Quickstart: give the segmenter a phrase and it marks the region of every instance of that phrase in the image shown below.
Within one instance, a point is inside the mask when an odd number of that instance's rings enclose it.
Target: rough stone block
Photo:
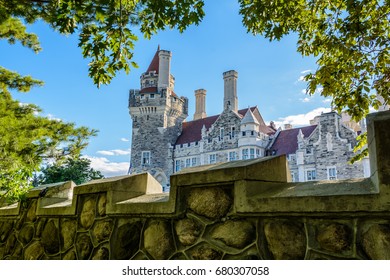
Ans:
[[[59,252],[60,248],[59,232],[57,222],[54,220],[49,220],[46,224],[43,230],[41,237],[41,241],[46,253],[49,254],[55,254]]]
[[[37,260],[41,259],[44,254],[44,249],[40,241],[35,241],[26,248],[24,254],[24,259],[27,260]]]
[[[186,246],[194,244],[199,237],[202,231],[202,227],[199,223],[192,219],[183,219],[176,222],[175,227],[176,233],[181,244]]]
[[[83,203],[79,221],[81,226],[86,229],[90,228],[94,222],[96,214],[96,198],[93,196],[85,198],[84,203]]]
[[[62,248],[63,250],[67,250],[72,246],[73,246],[76,234],[77,226],[77,221],[74,219],[69,219],[61,221],[61,242]]]
[[[188,253],[194,261],[195,260],[220,260],[222,256],[222,252],[210,246],[209,244],[205,243],[200,243],[194,247],[189,250]]]
[[[321,248],[331,252],[338,253],[345,251],[351,250],[352,234],[352,230],[348,226],[337,223],[333,223],[328,225],[319,226],[317,233],[316,238]]]
[[[1,243],[6,241],[13,228],[13,221],[2,221],[4,222],[0,222],[0,241]]]
[[[138,220],[134,222],[126,222],[119,225],[114,233],[111,238],[111,242],[112,258],[119,260],[126,260],[133,256],[139,250],[141,234],[142,224]]]
[[[271,253],[276,260],[297,260],[304,259],[306,251],[306,236],[304,231],[303,224],[284,221],[272,221],[265,224],[264,229],[265,236],[268,244],[268,248]]]
[[[102,241],[108,240],[113,230],[113,221],[111,220],[102,220],[96,222],[93,228],[93,236],[96,240],[99,243],[104,242]]]
[[[144,245],[145,249],[154,259],[158,260],[167,259],[174,251],[174,247],[171,230],[170,231],[170,226],[167,222],[163,221],[153,221],[146,229],[144,233]]]
[[[217,219],[222,217],[226,215],[230,208],[232,203],[231,199],[223,189],[218,187],[213,188],[195,188],[191,189],[188,198],[187,203],[189,208],[196,213],[205,217],[213,219]]]
[[[362,242],[363,248],[365,252],[371,259],[376,260],[390,260],[390,226],[382,224],[375,224],[370,226],[368,230],[363,234],[362,238]]]
[[[238,220],[229,220],[224,223],[218,225],[212,230],[211,235],[212,238],[220,240],[227,245],[232,247],[241,249],[245,247],[254,241],[256,235],[254,226],[251,222]]]
[[[23,226],[19,233],[18,238],[24,246],[26,245],[33,239],[34,235],[34,229],[33,225],[27,225]]]
[[[76,239],[76,247],[77,255],[79,260],[88,260],[90,256],[93,249],[93,245],[90,236],[86,233],[81,233],[83,234],[79,234]]]

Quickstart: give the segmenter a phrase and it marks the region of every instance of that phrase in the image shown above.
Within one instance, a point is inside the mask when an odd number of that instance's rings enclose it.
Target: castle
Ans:
[[[147,70],[140,77],[141,88],[129,90],[129,110],[132,120],[132,136],[131,159],[129,173],[133,174],[147,171],[152,175],[164,186],[169,186],[169,176],[185,168],[230,161],[252,159],[272,155],[286,154],[288,160],[292,181],[302,181],[347,179],[368,176],[369,172],[366,161],[350,164],[348,162],[354,154],[353,149],[356,143],[356,132],[345,124],[336,112],[325,113],[315,118],[310,126],[298,128],[287,127],[283,130],[277,129],[273,123],[266,124],[257,106],[244,109],[238,107],[237,85],[238,73],[233,70],[223,73],[224,90],[223,109],[220,115],[206,116],[206,90],[202,89],[195,90],[196,105],[193,121],[185,121],[188,115],[188,98],[177,95],[174,91],[175,80],[170,71],[171,52],[158,48]]]

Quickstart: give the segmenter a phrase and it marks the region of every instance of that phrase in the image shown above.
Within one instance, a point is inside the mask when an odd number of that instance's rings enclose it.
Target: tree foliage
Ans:
[[[296,0],[292,1],[280,0],[238,0],[244,25],[250,33],[261,35],[271,40],[278,40],[290,33],[298,34],[297,49],[303,56],[313,56],[317,58],[318,69],[314,72],[307,74],[305,78],[308,83],[307,93],[312,94],[319,91],[324,96],[333,98],[333,107],[340,111],[345,111],[356,120],[362,119],[368,112],[370,107],[378,108],[380,104],[375,94],[381,95],[385,103],[389,102],[390,59],[389,55],[390,33],[389,25],[390,17],[390,0]],[[20,18],[29,23],[41,18],[60,32],[66,34],[78,33],[80,46],[84,58],[90,58],[89,73],[96,85],[109,83],[118,71],[123,70],[129,72],[131,67],[136,67],[136,63],[132,60],[134,44],[138,37],[134,34],[139,31],[147,38],[166,28],[176,28],[183,32],[190,24],[198,24],[204,16],[204,0],[51,0],[0,0],[0,37],[6,37],[10,42],[18,40],[35,51],[40,49],[33,34],[26,36]],[[6,25],[10,22],[13,27],[11,31],[5,32],[1,26]],[[22,34],[25,39],[21,40],[17,34]]]
[[[390,2],[374,0],[302,0],[294,1],[272,0],[240,0],[241,6],[240,12],[243,16],[243,22],[249,32],[262,35],[271,40],[280,40],[283,36],[293,32],[298,35],[297,50],[304,56],[313,56],[317,58],[318,69],[313,73],[306,74],[305,78],[308,83],[307,93],[312,94],[319,90],[323,96],[333,97],[332,106],[340,111],[345,111],[357,121],[363,118],[369,111],[370,106],[376,109],[381,105],[375,93],[381,95],[385,103],[389,103],[390,61]]]
[[[89,137],[96,135],[97,130],[91,130],[85,127],[77,127],[72,123],[67,123],[57,120],[52,120],[46,117],[39,116],[40,109],[36,106],[31,104],[22,104],[16,100],[12,99],[11,94],[3,90],[0,94],[0,196],[4,196],[11,199],[19,197],[28,190],[31,185],[30,178],[32,178],[33,172],[39,170],[41,163],[46,160],[54,161],[60,163],[69,158],[75,158],[79,157],[82,149],[86,147]]]
[[[118,71],[124,70],[127,74],[131,67],[137,67],[136,63],[132,60],[134,44],[138,39],[134,31],[139,30],[145,37],[149,38],[158,31],[167,28],[176,28],[183,32],[190,24],[198,24],[203,17],[203,1],[197,0],[82,0],[0,0],[0,26],[10,22],[19,22],[22,18],[29,24],[41,18],[62,34],[72,34],[76,33],[79,37],[79,46],[84,57],[90,59],[89,68],[89,75],[97,86],[109,83]],[[0,30],[0,37],[12,38]],[[18,26],[19,32],[24,32],[22,27]],[[34,42],[35,38],[33,36],[30,41]]]
[[[38,178],[38,184],[47,184],[68,181],[73,181],[78,185],[95,179],[99,179],[104,178],[100,171],[97,171],[90,167],[91,161],[85,158],[67,158],[65,162],[61,164],[56,163],[56,164],[49,165],[41,169],[42,174]]]
[[[274,0],[240,0],[240,12],[243,17],[243,22],[249,32],[262,35],[271,40],[279,40],[284,36],[292,32],[298,35],[297,50],[304,56],[316,56],[318,67],[315,72],[306,75],[304,79],[308,82],[307,93],[312,94],[319,92],[323,96],[332,98],[332,107],[339,112],[345,111],[356,121],[363,119],[369,112],[370,108],[378,109],[382,102],[389,105],[390,97],[390,1],[372,0],[298,0],[294,1]],[[355,151],[364,148],[366,141],[366,133],[359,137],[359,143]],[[363,149],[361,153],[351,161],[359,159],[368,154],[367,149]]]
[[[297,51],[304,56],[314,56],[317,60],[318,69],[304,77],[308,83],[307,91],[310,95],[319,92],[326,97],[332,97],[332,106],[340,112],[345,111],[356,120],[362,119],[369,111],[370,107],[377,108],[380,104],[379,95],[385,104],[389,103],[390,63],[389,47],[390,41],[390,0],[238,0],[244,25],[250,33],[262,35],[272,41],[277,40],[290,33],[298,34]],[[134,44],[138,38],[135,34],[138,30],[147,38],[166,28],[176,28],[182,32],[191,24],[198,24],[204,16],[204,0],[10,0],[0,0],[0,38],[6,39],[11,43],[18,41],[36,52],[40,50],[39,44],[35,35],[26,32],[24,23],[32,23],[38,19],[43,20],[59,32],[65,34],[77,34],[79,38],[79,46],[84,57],[89,59],[89,75],[97,86],[109,83],[118,71],[130,72],[131,67],[137,66],[133,59]],[[43,83],[30,77],[23,77],[14,72],[0,67],[0,89],[8,88],[28,91],[31,86]]]

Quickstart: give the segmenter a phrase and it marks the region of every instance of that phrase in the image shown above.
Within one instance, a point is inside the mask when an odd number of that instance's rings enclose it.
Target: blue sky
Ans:
[[[29,74],[46,82],[43,87],[35,88],[27,94],[13,93],[14,98],[24,103],[35,103],[43,109],[44,115],[100,130],[98,136],[91,139],[90,146],[82,153],[91,159],[94,167],[101,170],[106,176],[125,174],[129,165],[131,141],[131,121],[128,111],[128,90],[139,88],[139,77],[147,68],[159,44],[161,48],[172,52],[171,71],[175,78],[175,93],[189,98],[189,116],[186,120],[191,120],[194,112],[194,90],[201,88],[207,89],[206,108],[208,116],[218,114],[222,111],[223,95],[223,85],[222,72],[235,69],[238,73],[238,95],[240,108],[257,105],[266,122],[275,121],[279,126],[283,123],[290,123],[296,126],[308,125],[309,120],[323,111],[329,110],[330,102],[318,94],[311,97],[305,94],[306,83],[300,80],[307,71],[316,69],[315,59],[301,56],[296,50],[296,36],[292,34],[278,42],[270,42],[262,37],[248,34],[242,25],[237,0],[214,0],[205,2],[206,15],[200,26],[191,26],[182,34],[175,30],[169,30],[161,32],[148,41],[140,35],[134,51],[139,68],[131,70],[130,74],[119,73],[110,85],[96,89],[88,75],[88,61],[82,58],[81,51],[77,46],[77,36],[64,36],[56,33],[43,23],[37,23],[28,27],[28,31],[36,33],[39,37],[43,49],[38,55],[18,44],[10,45],[0,40],[0,65],[25,75]]]

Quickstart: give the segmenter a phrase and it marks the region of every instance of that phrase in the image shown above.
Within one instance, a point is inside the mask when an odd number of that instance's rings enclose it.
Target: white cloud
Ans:
[[[55,116],[51,114],[47,114],[46,117],[50,120],[61,121],[61,119],[60,118],[56,118]]]
[[[333,100],[330,98],[326,98],[328,99],[325,99],[321,102],[325,103],[329,103]]]
[[[321,107],[319,108],[313,109],[313,110],[305,114],[290,115],[290,116],[280,118],[276,121],[275,122],[276,127],[283,127],[284,124],[289,124],[293,125],[293,127],[305,126],[310,125],[310,120],[314,119],[317,116],[321,115],[321,113],[325,113],[330,112],[330,108]]]
[[[323,90],[323,89],[324,88],[320,87],[316,89],[315,93],[317,94],[321,94]]]
[[[311,101],[311,99],[307,97],[305,98],[302,99],[302,97],[300,100],[305,103],[307,103]]]
[[[305,70],[304,70],[299,73],[301,74],[298,79],[295,83],[296,84],[300,82],[305,82],[304,78],[307,73],[311,72],[311,70],[309,69]]]
[[[124,137],[120,139],[122,142],[129,142],[130,140],[126,138],[124,138]]]
[[[104,157],[98,157],[84,156],[84,158],[90,159],[91,163],[91,167],[96,170],[99,170],[106,177],[111,177],[115,176],[126,175],[128,171],[129,167],[129,162],[112,162],[106,158]]]
[[[306,95],[306,91],[307,93],[306,89],[302,89],[301,92],[302,94]]]
[[[130,155],[130,149],[126,150],[115,149],[113,150],[105,150],[97,151],[98,154],[109,156],[117,156],[126,155]]]
[[[302,82],[305,81],[304,78],[306,76],[302,75],[298,78],[298,82]]]

